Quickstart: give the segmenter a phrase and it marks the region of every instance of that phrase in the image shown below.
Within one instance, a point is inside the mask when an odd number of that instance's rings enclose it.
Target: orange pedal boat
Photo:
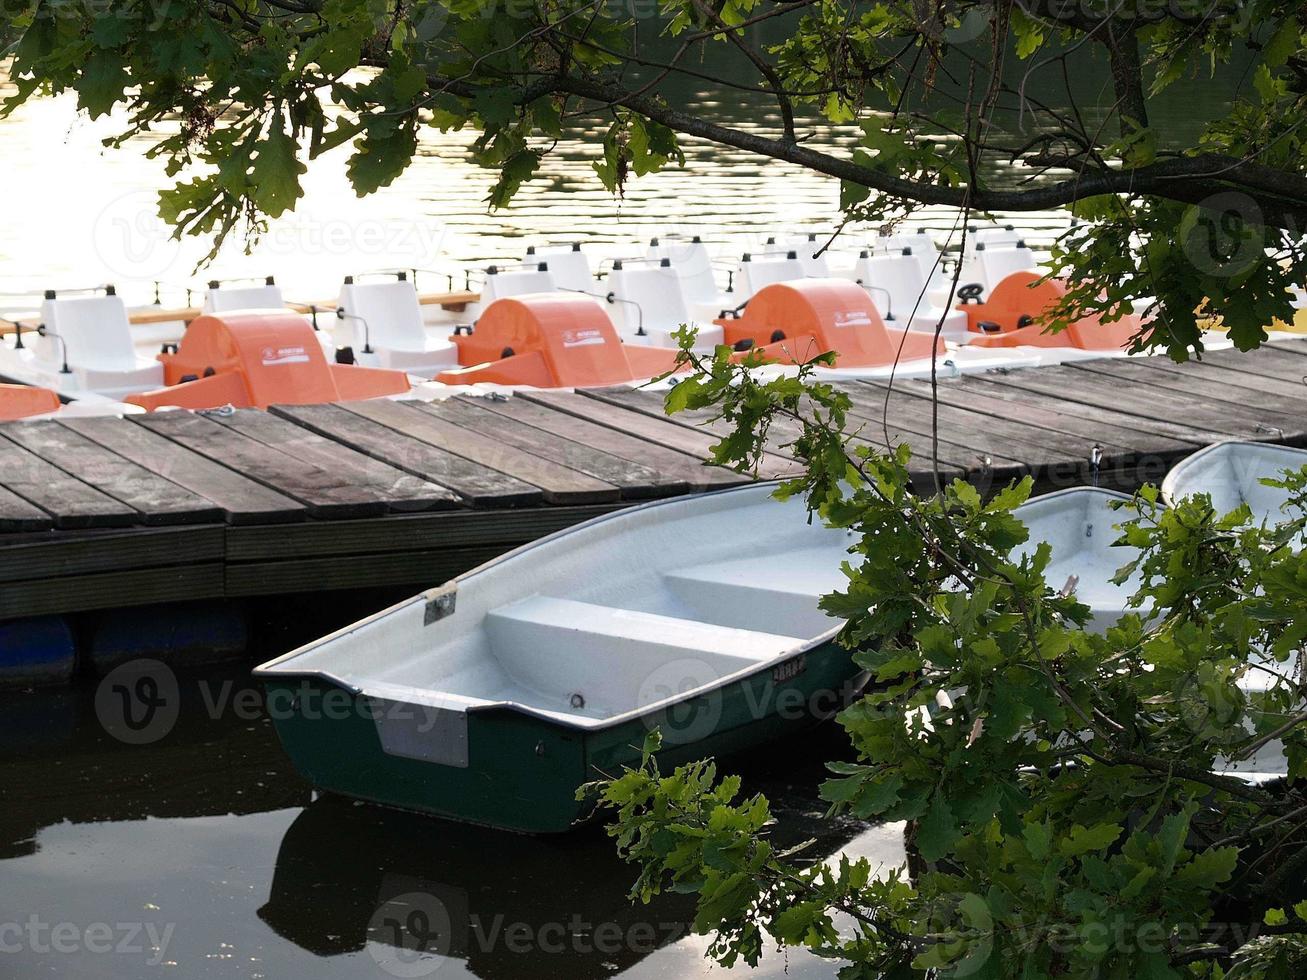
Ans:
[[[723,327],[726,343],[742,350],[758,351],[774,362],[804,363],[825,352],[835,351],[837,368],[886,367],[901,362],[930,358],[947,352],[943,340],[924,332],[888,329],[865,288],[841,279],[807,278],[768,285],[753,295],[738,318],[724,318],[714,321]]]
[[[1059,280],[1042,281],[1039,272],[1019,271],[1007,276],[994,288],[986,302],[969,302],[967,297],[955,308],[968,314],[968,331],[982,335],[970,341],[970,346],[993,347],[1029,346],[1091,350],[1122,350],[1140,329],[1141,321],[1137,315],[1126,315],[1117,321],[1105,323],[1096,315],[1086,315],[1055,334],[1047,332],[1045,326],[1037,322],[1040,314],[1056,305],[1066,294],[1066,286]]]
[[[58,396],[52,389],[13,384],[0,384],[0,421],[10,421],[58,411],[62,405]]]
[[[677,350],[622,343],[603,305],[591,297],[572,293],[536,293],[498,299],[488,305],[471,332],[457,332],[451,339],[458,346],[460,367],[440,372],[434,380],[451,385],[468,385],[482,382],[539,387],[594,387],[647,379],[674,369]]]
[[[157,356],[164,366],[165,388],[127,396],[125,401],[151,410],[167,406],[201,410],[230,404],[238,408],[265,408],[272,404],[304,404],[355,400],[405,393],[411,388],[407,375],[400,371],[330,363],[312,328],[302,317],[290,312],[235,312],[201,315],[191,322],[179,344]]]

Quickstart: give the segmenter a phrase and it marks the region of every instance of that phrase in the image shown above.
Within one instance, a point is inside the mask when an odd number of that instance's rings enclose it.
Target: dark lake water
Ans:
[[[399,977],[568,978],[708,975],[704,938],[689,933],[692,904],[685,896],[666,896],[645,907],[626,900],[634,870],[620,861],[600,825],[551,839],[511,835],[327,797],[318,797],[291,767],[252,692],[245,664],[178,675],[183,709],[172,732],[152,745],[127,745],[107,734],[96,713],[93,682],[69,690],[9,694],[0,700],[0,931],[0,977],[104,980],[162,976],[194,978],[378,978]],[[845,738],[829,724],[798,738],[722,761],[772,800],[779,818],[776,839],[790,845],[813,837],[813,861],[845,851],[891,867],[901,861],[901,828],[824,820],[815,792],[824,761],[845,754]],[[764,963],[761,976],[828,977],[834,967],[811,956],[773,954]]]

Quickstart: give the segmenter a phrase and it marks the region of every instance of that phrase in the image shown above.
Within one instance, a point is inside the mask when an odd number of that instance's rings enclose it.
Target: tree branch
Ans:
[[[1081,199],[1104,194],[1154,194],[1186,203],[1200,203],[1222,190],[1242,190],[1260,206],[1266,225],[1297,230],[1307,224],[1307,178],[1255,163],[1212,154],[1163,160],[1141,168],[1105,171],[1018,191],[924,183],[887,174],[803,145],[795,144],[724,126],[672,108],[656,98],[634,95],[621,87],[588,78],[551,76],[553,90],[631,109],[681,134],[702,138],[775,159],[786,160],[827,175],[921,203],[960,207],[969,202],[973,209],[983,211],[1034,211],[1061,207]]]

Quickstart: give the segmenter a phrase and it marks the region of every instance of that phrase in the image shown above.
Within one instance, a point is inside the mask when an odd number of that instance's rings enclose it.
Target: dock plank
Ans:
[[[130,420],[215,462],[235,469],[247,477],[303,504],[311,517],[328,518],[366,517],[386,513],[390,503],[369,488],[355,486],[346,478],[305,462],[198,414],[176,411],[134,416]]]
[[[947,406],[940,406],[938,424],[941,460],[952,460],[963,467],[969,479],[1003,482],[1047,467],[1050,451],[1023,438],[1026,428],[1017,426],[974,425],[975,417]],[[929,403],[884,385],[869,383],[853,383],[840,386],[851,398],[856,414],[869,420],[873,426],[882,426],[885,421],[905,433],[915,456],[927,464],[931,456],[931,435],[934,422]]]
[[[709,433],[719,438],[729,435],[730,424],[714,419],[711,410],[688,410],[669,417],[665,415],[662,398],[660,394],[621,387],[586,391],[589,396],[599,398],[619,407],[632,409],[658,419],[670,418],[674,423],[696,432]],[[802,432],[799,424],[790,419],[773,418],[767,448],[769,454],[794,460],[792,445]],[[872,445],[881,450],[885,449],[883,426],[877,420],[873,428],[851,438],[853,446]],[[914,447],[914,453],[920,464],[912,468],[913,477],[922,488],[933,485],[933,477],[929,461],[929,453],[919,454]],[[947,480],[962,475],[966,466],[940,453],[941,477]],[[889,435],[891,445],[911,441],[910,435],[891,425]],[[797,471],[799,464],[791,461],[790,465]]]
[[[284,560],[272,562],[256,562],[229,566],[224,589],[229,596],[256,596],[308,591],[357,588],[361,579],[371,587],[405,585],[421,588],[439,584],[502,555],[505,550],[496,544],[469,548],[444,547],[423,551],[384,552],[352,557],[349,563],[342,563],[337,558]]]
[[[304,504],[272,489],[129,420],[115,417],[72,417],[60,420],[60,425],[111,450],[121,456],[211,501],[221,509],[227,522],[232,524],[275,523],[303,520],[307,515]]]
[[[101,609],[110,609],[220,597],[224,594],[223,578],[224,567],[221,562],[198,562],[184,566],[114,570],[100,573],[8,582],[0,592],[0,620],[29,616]]]
[[[372,458],[380,460],[420,478],[445,487],[457,493],[471,506],[481,508],[512,508],[543,503],[543,495],[537,487],[401,433],[337,405],[320,405],[271,406],[270,411]]]
[[[126,526],[138,523],[141,517],[138,511],[49,463],[8,437],[7,433],[12,427],[33,423],[15,423],[0,427],[0,485],[18,497],[36,505],[50,515],[56,528],[65,529]]]
[[[1032,382],[1028,371],[970,376],[960,379],[970,387],[1014,402],[1014,412],[1027,404],[1051,406],[1064,413],[1073,413],[1084,420],[1135,431],[1135,436],[1131,444],[1141,448],[1152,446],[1155,441],[1190,443],[1196,447],[1229,437],[1225,434],[1184,421],[1151,415],[1143,415],[1122,411],[1110,404],[1098,404],[1070,400],[1059,390],[1046,390]]]
[[[1276,428],[1301,428],[1303,420],[1291,420],[1277,414],[1245,409],[1231,403],[1214,403],[1208,399],[1101,372],[1084,370],[1077,365],[1063,365],[1010,373],[1001,379],[1005,383],[1059,397],[1066,402],[1095,406],[1110,405],[1115,412],[1147,419],[1161,416],[1183,420],[1185,424],[1206,432],[1212,441],[1226,438],[1267,439],[1274,435]]]
[[[688,489],[700,490],[749,483],[750,477],[722,467],[705,464],[706,456],[692,456],[541,403],[515,396],[502,400],[487,400],[485,408],[523,425],[554,434],[632,462],[644,463],[669,479],[683,482]]]
[[[108,529],[87,529],[69,532],[30,534],[11,534],[0,536],[0,583],[40,579],[50,579],[85,574],[223,561],[225,557],[227,527],[219,523],[146,527],[136,526]],[[277,525],[265,525],[269,532],[283,530]]]
[[[552,409],[669,449],[703,460],[711,459],[711,448],[717,439],[703,428],[679,423],[660,410],[656,415],[637,408],[629,408],[603,399],[594,391],[561,392],[533,391],[516,394],[515,398],[541,405]],[[760,462],[758,476],[763,479],[777,479],[796,473],[799,466],[789,457],[767,453]]]
[[[505,446],[494,439],[423,411],[412,402],[376,399],[366,401],[343,403],[346,409],[410,437],[430,444],[540,488],[548,503],[563,504],[597,503],[618,500],[621,494],[618,487],[563,466],[542,456]]]
[[[139,524],[158,525],[213,522],[223,519],[223,511],[211,501],[151,471],[54,421],[35,421],[8,428],[5,433],[7,437],[56,467],[120,501],[140,513]]]
[[[3,486],[0,486],[0,532],[17,533],[43,531],[50,529],[55,525],[50,515],[29,501]]]
[[[1299,429],[1303,426],[1302,419],[1307,416],[1307,387],[1300,394],[1287,395],[1273,389],[1268,385],[1254,393],[1247,387],[1235,385],[1223,380],[1213,380],[1189,371],[1161,371],[1147,364],[1124,362],[1115,358],[1112,362],[1088,362],[1076,365],[1078,369],[1103,375],[1115,379],[1129,379],[1152,387],[1161,388],[1213,402],[1232,406],[1241,411],[1253,410],[1263,418],[1278,415],[1291,420],[1298,419]]]
[[[1121,452],[1127,459],[1138,456],[1141,433],[1137,428],[1104,418],[1093,418],[1068,406],[1065,402],[991,383],[984,376],[965,375],[955,379],[942,380],[935,389],[940,402],[982,415],[1000,418],[1016,418],[1026,425],[1077,437],[1091,446],[1096,444],[1104,447],[1105,458],[1111,458],[1112,452]],[[1201,439],[1184,440],[1167,435],[1148,436],[1149,452],[1189,453],[1205,443]],[[907,379],[895,383],[899,390],[927,401],[934,395],[929,381],[922,379]]]
[[[957,478],[966,478],[969,473],[983,471],[984,458],[970,447],[948,439],[948,432],[943,432],[933,451],[928,424],[908,426],[900,415],[892,413],[886,420],[883,398],[869,398],[866,391],[858,389],[853,392],[859,397],[852,399],[848,432],[856,434],[860,443],[870,445],[883,452],[903,444],[908,445],[912,452],[911,468],[933,474],[933,464],[938,464],[941,479],[947,481]],[[847,389],[853,385],[843,385]]]
[[[432,549],[440,547],[477,547],[493,543],[503,551],[626,506],[620,502],[583,505],[567,505],[496,509],[471,508],[353,520],[309,522],[288,530],[271,526],[253,526],[227,529],[225,541],[227,559],[234,563],[254,561],[271,562],[296,558],[328,558],[334,555]]]
[[[1209,352],[1203,355],[1203,362],[1252,375],[1277,379],[1290,383],[1303,384],[1307,382],[1307,359],[1300,345],[1276,345],[1264,346],[1254,352],[1244,352],[1228,349]]]
[[[1291,381],[1269,375],[1234,369],[1208,360],[1200,361],[1193,360],[1182,364],[1163,357],[1152,357],[1139,363],[1152,372],[1189,376],[1253,392],[1264,392],[1294,398],[1307,399],[1307,383],[1302,379]]]
[[[670,416],[665,413],[663,394],[656,392],[634,389],[627,386],[615,386],[601,389],[591,389],[584,392],[587,396],[621,408],[628,409],[642,413],[651,418],[669,421],[673,424],[720,438],[728,433],[730,427],[716,420],[712,411],[708,409],[686,409]],[[766,445],[767,452],[781,458],[795,460],[794,452],[788,445],[789,431],[782,420],[771,427],[771,436]]]
[[[297,425],[290,419],[254,409],[213,416],[218,423],[290,456],[334,474],[358,488],[368,490],[387,503],[391,511],[410,512],[457,507],[460,502],[458,496],[448,489],[426,481]]]
[[[542,454],[562,465],[620,488],[623,499],[637,500],[679,495],[688,491],[688,484],[682,479],[666,475],[642,463],[619,457],[580,442],[508,418],[491,410],[492,400],[483,397],[459,396],[444,401],[416,403],[422,410],[453,423],[483,434],[524,451]]]

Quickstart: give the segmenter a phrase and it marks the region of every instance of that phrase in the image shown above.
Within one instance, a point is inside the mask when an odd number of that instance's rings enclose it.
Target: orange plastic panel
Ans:
[[[253,407],[242,373],[235,371],[228,371],[152,391],[129,395],[123,400],[151,411],[167,407],[193,409],[204,409],[230,405],[239,408]]]
[[[1071,348],[1087,350],[1119,350],[1125,348],[1141,325],[1140,317],[1128,315],[1111,323],[1104,323],[1096,316],[1086,316],[1056,333],[1048,333],[1044,325],[1034,324],[1008,332],[984,335],[972,341],[970,345],[989,348],[1000,347],[1030,346],[1054,348]]]
[[[592,297],[563,293],[540,293],[500,299],[490,304],[478,320],[473,335],[453,338],[460,348],[460,364],[473,365],[523,354],[539,353],[554,386],[595,386],[631,380],[633,375],[617,333],[603,307]]]
[[[434,380],[451,385],[468,385],[482,382],[507,385],[522,385],[545,388],[560,386],[549,370],[543,355],[537,351],[513,356],[438,373]]]
[[[57,411],[61,404],[57,395],[53,390],[22,385],[0,384],[0,421],[9,421],[45,413]]]
[[[676,349],[640,345],[624,344],[624,352],[633,371],[632,380],[656,377],[671,371],[675,366],[678,353]],[[681,370],[688,371],[690,366],[686,364]]]
[[[435,380],[449,384],[469,384],[481,382],[542,387],[594,387],[642,379],[665,372],[674,365],[676,351],[622,344],[604,308],[591,297],[564,293],[539,293],[499,299],[487,306],[471,335],[458,335],[451,338],[458,345],[461,368],[439,373]]]
[[[408,378],[403,372],[357,365],[329,364],[330,369],[338,394],[338,399],[344,401],[361,400],[394,394],[401,394],[409,391],[411,387]]]
[[[752,296],[739,320],[718,321],[724,328],[726,342],[731,345],[747,338],[771,357],[800,364],[825,351],[836,351],[836,367],[867,367],[892,365],[895,361],[915,360],[946,352],[943,341],[923,332],[888,330],[867,292],[855,283],[834,279],[810,279],[771,284]]]
[[[968,330],[983,334],[980,322],[998,323],[1000,334],[1027,328],[1020,326],[1022,316],[1038,317],[1043,311],[1056,304],[1065,294],[1065,287],[1055,279],[1040,283],[1041,273],[1028,271],[1019,271],[1006,276],[991,292],[984,303],[960,303],[955,308],[966,313],[968,318]]]
[[[1041,282],[1039,273],[1020,271],[1005,277],[992,292],[988,302],[977,304],[960,304],[957,308],[967,313],[969,329],[983,334],[971,341],[971,345],[990,348],[1024,346],[1094,350],[1115,350],[1123,348],[1140,328],[1140,318],[1131,314],[1111,323],[1104,323],[1097,315],[1086,315],[1056,333],[1049,333],[1041,322],[1020,326],[1022,316],[1036,318],[1060,301],[1066,292],[1064,284],[1056,280]],[[994,333],[980,331],[979,324],[985,321],[998,324],[1000,329]]]
[[[410,385],[404,372],[355,367],[346,372],[329,362],[310,325],[294,313],[249,312],[199,316],[189,325],[176,354],[160,354],[167,385],[188,390],[151,392],[130,400],[137,404],[168,405],[202,408],[230,403],[239,407],[265,408],[272,403],[305,404],[374,397],[407,391]],[[185,375],[194,375],[198,380],[182,383]]]

